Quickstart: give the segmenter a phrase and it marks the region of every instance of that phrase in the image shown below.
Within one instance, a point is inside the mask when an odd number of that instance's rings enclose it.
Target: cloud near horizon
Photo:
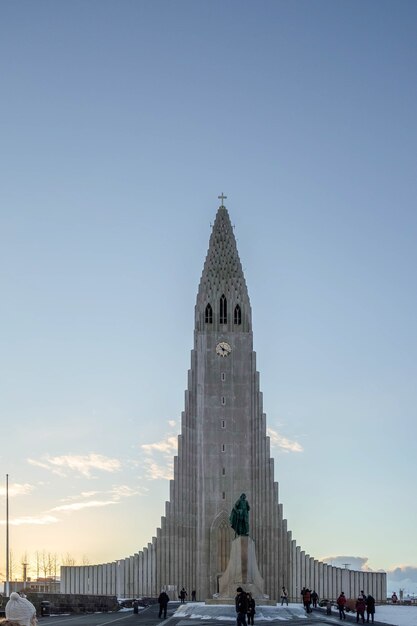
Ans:
[[[390,569],[384,570],[374,570],[368,566],[368,557],[352,556],[327,556],[319,560],[334,566],[344,568],[345,564],[349,564],[348,569],[360,571],[385,571],[387,578],[387,594],[390,595],[394,590],[398,594],[402,588],[406,597],[409,594],[417,593],[417,566],[405,565],[400,565]]]
[[[97,470],[107,472],[118,472],[121,468],[121,463],[118,459],[106,457],[99,454],[91,453],[88,455],[65,455],[53,457],[44,457],[41,461],[28,458],[28,463],[34,466],[43,468],[63,477],[67,475],[65,470],[73,471],[78,473],[87,478],[92,478],[92,471]]]
[[[90,501],[82,502],[75,502],[68,504],[61,505],[50,509],[51,512],[72,511],[77,511],[88,508],[94,508],[107,506],[117,504],[117,501],[113,500],[103,501],[95,500]]]
[[[160,441],[149,444],[142,444],[140,447],[145,456],[142,461],[142,465],[145,471],[145,477],[149,480],[169,480],[173,478],[173,468],[174,464],[173,460],[178,450],[178,434],[169,434]],[[175,421],[169,419],[168,424],[173,429],[176,425]]]
[[[352,556],[328,556],[321,558],[322,561],[333,566],[344,568],[347,563],[349,569],[360,571],[367,571],[372,572],[381,570],[375,570],[370,567],[368,563],[368,557]],[[415,582],[417,582],[417,566],[407,565],[399,565],[390,569],[384,570],[391,581],[401,581],[405,579]]]
[[[131,497],[137,495],[142,495],[143,493],[148,491],[146,487],[139,486],[139,488],[133,488],[127,485],[113,485],[111,489],[99,491],[100,490],[84,491],[78,494],[66,496],[60,500],[63,503],[71,503],[79,501],[84,501],[88,498],[99,497],[103,495],[111,497],[113,502],[116,502],[123,498]]]
[[[295,441],[291,441],[291,440],[281,435],[276,431],[270,428],[267,428],[267,434],[270,439],[271,447],[278,448],[284,452],[288,453],[291,452],[303,452],[303,448],[301,444]]]
[[[347,565],[349,569],[359,571],[374,571],[367,565],[368,561],[368,557],[352,556],[339,556],[326,556],[319,560],[323,561],[323,562],[334,566],[343,568]]]
[[[148,458],[143,460],[143,465],[145,469],[146,478],[150,480],[159,480],[157,479],[171,480],[173,477],[173,461],[169,462],[168,459],[165,464],[161,463],[157,463],[154,459]]]
[[[109,493],[116,499],[126,498],[131,497],[137,495],[143,495],[143,493],[148,492],[148,488],[140,486],[139,488],[133,488],[126,485],[119,485],[117,486],[113,486]]]
[[[34,491],[35,487],[28,483],[21,484],[19,483],[11,483],[8,488],[8,493],[9,497],[13,497],[21,495],[29,495]],[[6,487],[1,485],[0,490],[0,497],[6,497]]]
[[[417,583],[417,566],[404,565],[400,565],[390,570],[387,570],[387,575],[391,581],[401,582],[407,580],[413,583]]]
[[[142,444],[141,447],[146,453],[151,454],[154,452],[161,452],[166,454],[168,453],[174,455],[177,453],[178,443],[177,435],[172,435],[167,437],[159,442],[154,443],[150,444]]]
[[[10,519],[8,523],[12,526],[18,526],[27,525],[31,526],[36,525],[47,525],[57,523],[60,521],[57,517],[46,514],[41,514],[38,516],[27,516],[18,518]],[[7,522],[4,520],[0,520],[0,525],[4,526]]]
[[[50,513],[68,513],[80,511],[86,509],[104,507],[117,504],[123,499],[146,492],[146,488],[135,489],[127,485],[114,485],[110,490],[102,491],[86,491],[74,496],[70,496],[61,499],[62,504],[53,507],[47,511],[36,516],[27,516],[9,520],[10,525],[14,526],[29,525],[44,525],[61,522],[60,518]],[[100,500],[96,497],[101,495],[107,495],[107,499]],[[0,525],[5,525],[5,520],[1,520]],[[95,497],[95,499],[86,499]]]

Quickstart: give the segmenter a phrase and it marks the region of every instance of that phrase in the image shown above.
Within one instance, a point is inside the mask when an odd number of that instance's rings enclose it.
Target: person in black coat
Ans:
[[[237,594],[235,598],[235,605],[237,616],[237,626],[247,626],[246,618],[248,610],[248,603],[247,596],[246,592],[241,587],[237,587]]]
[[[163,616],[165,620],[167,616],[167,606],[169,601],[169,597],[167,593],[165,591],[161,591],[161,592],[158,598],[159,607],[159,613],[158,617],[161,618],[163,612]]]
[[[368,624],[371,616],[371,622],[374,623],[375,605],[375,600],[372,595],[369,594],[366,599],[367,622]]]
[[[248,625],[249,625],[253,626],[254,624],[255,606],[255,601],[251,593],[247,593],[248,604],[248,608],[247,612],[248,620]]]

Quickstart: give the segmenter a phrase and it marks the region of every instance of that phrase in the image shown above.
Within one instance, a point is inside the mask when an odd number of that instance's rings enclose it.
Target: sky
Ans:
[[[28,560],[34,577],[37,563],[54,554],[57,562],[100,563],[122,558],[142,549],[156,533],[168,498],[193,341],[195,299],[220,194],[225,194],[251,299],[255,348],[283,512],[299,545],[315,558],[388,573],[388,591],[417,592],[417,501],[414,492],[417,421],[417,336],[415,330],[417,244],[417,81],[417,3],[405,0],[334,1],[96,0],[70,2],[3,0],[0,9],[0,286],[0,469],[0,574],[5,570],[5,483],[9,474],[10,544],[14,577],[21,577],[21,562]]]

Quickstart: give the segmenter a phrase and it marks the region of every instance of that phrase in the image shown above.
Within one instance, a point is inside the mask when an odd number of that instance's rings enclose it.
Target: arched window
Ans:
[[[242,318],[241,309],[239,305],[240,304],[237,304],[234,310],[234,324],[237,325],[241,325],[242,321]]]
[[[210,303],[208,303],[205,310],[205,323],[207,324],[211,324],[213,321],[213,312]]]
[[[217,571],[222,572],[226,570],[229,561],[230,555],[231,543],[230,530],[230,526],[226,520],[222,520],[222,521],[218,528],[217,533]],[[227,496],[223,490],[222,495],[222,499],[225,500]]]
[[[220,324],[227,324],[227,301],[225,295],[223,294],[220,299]]]

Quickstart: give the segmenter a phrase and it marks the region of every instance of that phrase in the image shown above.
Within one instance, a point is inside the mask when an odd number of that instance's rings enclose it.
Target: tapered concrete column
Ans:
[[[355,570],[354,575],[354,582],[353,597],[356,598],[358,597],[360,588],[359,572]]]
[[[301,572],[301,550],[300,546],[296,546],[296,585],[294,597],[294,601],[297,602],[300,600],[300,596],[302,587]]]
[[[310,590],[313,590],[315,587],[314,566],[314,558],[312,557],[310,557],[309,562],[309,586]]]
[[[291,575],[290,584],[286,585],[288,592],[290,596],[290,600],[292,601],[296,594],[297,580],[297,551],[296,540],[291,540]]]
[[[301,570],[300,577],[301,587],[299,591],[299,596],[300,598],[301,589],[306,586],[306,555],[304,550],[300,550],[300,556]]]
[[[336,569],[334,566],[330,566],[330,578],[329,582],[331,593],[331,599],[334,600],[336,599],[338,595],[336,585]]]
[[[317,585],[318,589],[316,589],[320,599],[325,599],[324,588],[324,582],[323,569],[324,565],[322,562],[318,562],[318,578],[317,576],[318,583]]]
[[[337,598],[340,592],[343,588],[343,578],[342,578],[344,570],[340,568],[336,568],[336,580],[335,597]]]
[[[323,598],[326,599],[330,599],[329,584],[329,574],[330,566],[324,562],[323,567],[323,585],[324,583],[323,592]]]

